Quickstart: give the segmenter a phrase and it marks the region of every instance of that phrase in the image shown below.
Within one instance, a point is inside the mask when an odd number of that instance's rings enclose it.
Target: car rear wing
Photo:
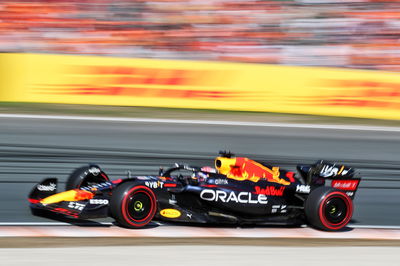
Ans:
[[[313,164],[309,165],[298,165],[297,169],[301,175],[304,181],[307,185],[316,186],[329,185],[335,188],[346,192],[349,197],[354,198],[356,192],[358,188],[361,178],[355,178],[355,169],[341,164],[328,162],[321,160]]]

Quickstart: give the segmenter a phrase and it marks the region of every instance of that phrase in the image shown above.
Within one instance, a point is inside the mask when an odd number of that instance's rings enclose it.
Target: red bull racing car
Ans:
[[[158,176],[131,176],[124,179],[110,180],[98,165],[89,165],[76,169],[68,178],[65,191],[57,193],[57,178],[47,178],[35,186],[29,195],[30,206],[33,211],[42,210],[60,214],[64,216],[81,219],[89,219],[107,217],[113,217],[119,225],[129,228],[138,228],[143,227],[153,220],[183,222],[202,224],[271,225],[298,225],[307,224],[318,229],[330,231],[340,230],[348,224],[353,214],[353,200],[361,178],[354,178],[354,169],[343,165],[320,161],[311,165],[297,165],[298,177],[294,172],[288,171],[243,157],[236,157],[230,153],[223,152],[215,160],[215,167],[195,167],[184,164],[176,164],[165,171],[161,169]]]

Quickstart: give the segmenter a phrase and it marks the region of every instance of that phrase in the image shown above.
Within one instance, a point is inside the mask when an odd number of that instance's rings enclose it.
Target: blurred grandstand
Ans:
[[[0,4],[0,52],[85,54],[132,57],[207,60],[294,65],[326,66],[400,71],[400,2],[396,0],[271,0],[97,0],[50,0],[12,1],[2,0]]]

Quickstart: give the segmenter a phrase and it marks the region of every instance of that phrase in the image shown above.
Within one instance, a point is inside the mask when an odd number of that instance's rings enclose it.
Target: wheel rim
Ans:
[[[343,222],[347,217],[348,210],[346,202],[341,198],[337,197],[333,197],[331,198],[325,202],[324,211],[325,217],[328,222],[332,224],[339,224]]]
[[[128,197],[128,201],[126,206],[129,217],[133,220],[137,222],[140,222],[148,218],[152,210],[152,200],[149,195],[147,191],[135,191],[133,194]]]
[[[143,203],[140,201],[135,201],[134,204],[134,208],[135,212],[138,212],[143,210]]]

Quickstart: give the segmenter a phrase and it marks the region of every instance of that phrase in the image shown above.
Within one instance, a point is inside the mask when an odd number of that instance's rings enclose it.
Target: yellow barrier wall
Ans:
[[[23,54],[0,54],[0,101],[85,104],[131,106],[145,106],[258,111],[343,116],[391,119],[400,119],[400,77],[399,73],[325,68],[276,66],[268,65],[229,63],[119,58],[83,56]]]

